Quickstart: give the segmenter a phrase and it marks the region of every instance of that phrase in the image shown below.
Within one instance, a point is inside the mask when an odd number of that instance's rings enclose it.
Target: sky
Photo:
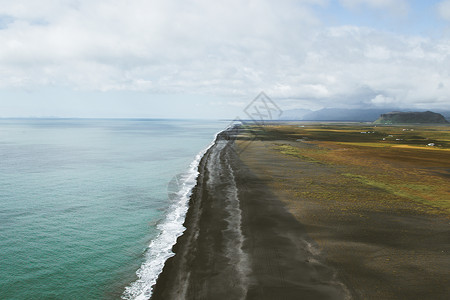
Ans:
[[[243,0],[213,1],[207,0],[163,1],[141,0],[128,1],[110,0],[0,0],[0,117],[176,118],[215,119],[245,118],[245,107],[263,90],[281,109],[362,108],[396,107],[413,110],[450,109],[450,0]]]

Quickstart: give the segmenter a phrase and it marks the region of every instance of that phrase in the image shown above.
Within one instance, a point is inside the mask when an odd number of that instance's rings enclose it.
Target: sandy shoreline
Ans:
[[[333,179],[339,176],[336,168],[315,162],[283,155],[274,149],[273,142],[279,143],[276,136],[267,141],[254,141],[249,144],[234,140],[223,133],[200,162],[198,183],[193,192],[185,224],[187,229],[174,246],[175,256],[168,260],[157,282],[151,299],[446,299],[450,293],[448,252],[450,245],[448,220],[412,210],[410,203],[398,201],[388,207],[373,201],[359,202],[351,199],[371,196],[388,197],[372,187],[352,183],[351,192]],[[327,186],[327,197],[320,198],[303,197],[316,186]]]

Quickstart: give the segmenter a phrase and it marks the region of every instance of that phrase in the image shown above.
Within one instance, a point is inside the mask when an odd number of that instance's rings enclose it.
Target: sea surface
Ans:
[[[183,223],[191,188],[195,185],[197,166],[201,156],[215,138],[215,134],[225,128],[228,123],[216,121],[95,119],[0,119],[0,299],[147,299],[151,293],[151,288],[163,266],[165,260],[172,255],[171,247],[183,230]]]

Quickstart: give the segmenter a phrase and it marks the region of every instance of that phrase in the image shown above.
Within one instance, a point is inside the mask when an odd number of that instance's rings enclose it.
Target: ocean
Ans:
[[[198,163],[203,153],[212,144],[216,133],[224,129],[228,123],[219,121],[107,119],[0,119],[0,299],[147,299],[166,259],[172,255],[170,249],[184,229],[182,225],[187,208],[191,188],[195,185]]]

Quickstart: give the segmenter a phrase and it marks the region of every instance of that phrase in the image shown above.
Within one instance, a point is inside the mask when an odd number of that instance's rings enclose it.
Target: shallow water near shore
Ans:
[[[85,299],[120,298],[125,288],[137,279],[135,273],[149,258],[147,249],[150,244],[166,227],[157,225],[168,224],[166,218],[176,205],[177,199],[168,199],[167,185],[175,175],[194,169],[192,163],[201,150],[205,149],[214,138],[215,134],[226,126],[225,122],[166,120],[128,120],[32,119],[6,120],[0,120],[0,250],[0,299],[56,298],[61,299]],[[178,218],[175,222],[177,227],[182,220]]]

